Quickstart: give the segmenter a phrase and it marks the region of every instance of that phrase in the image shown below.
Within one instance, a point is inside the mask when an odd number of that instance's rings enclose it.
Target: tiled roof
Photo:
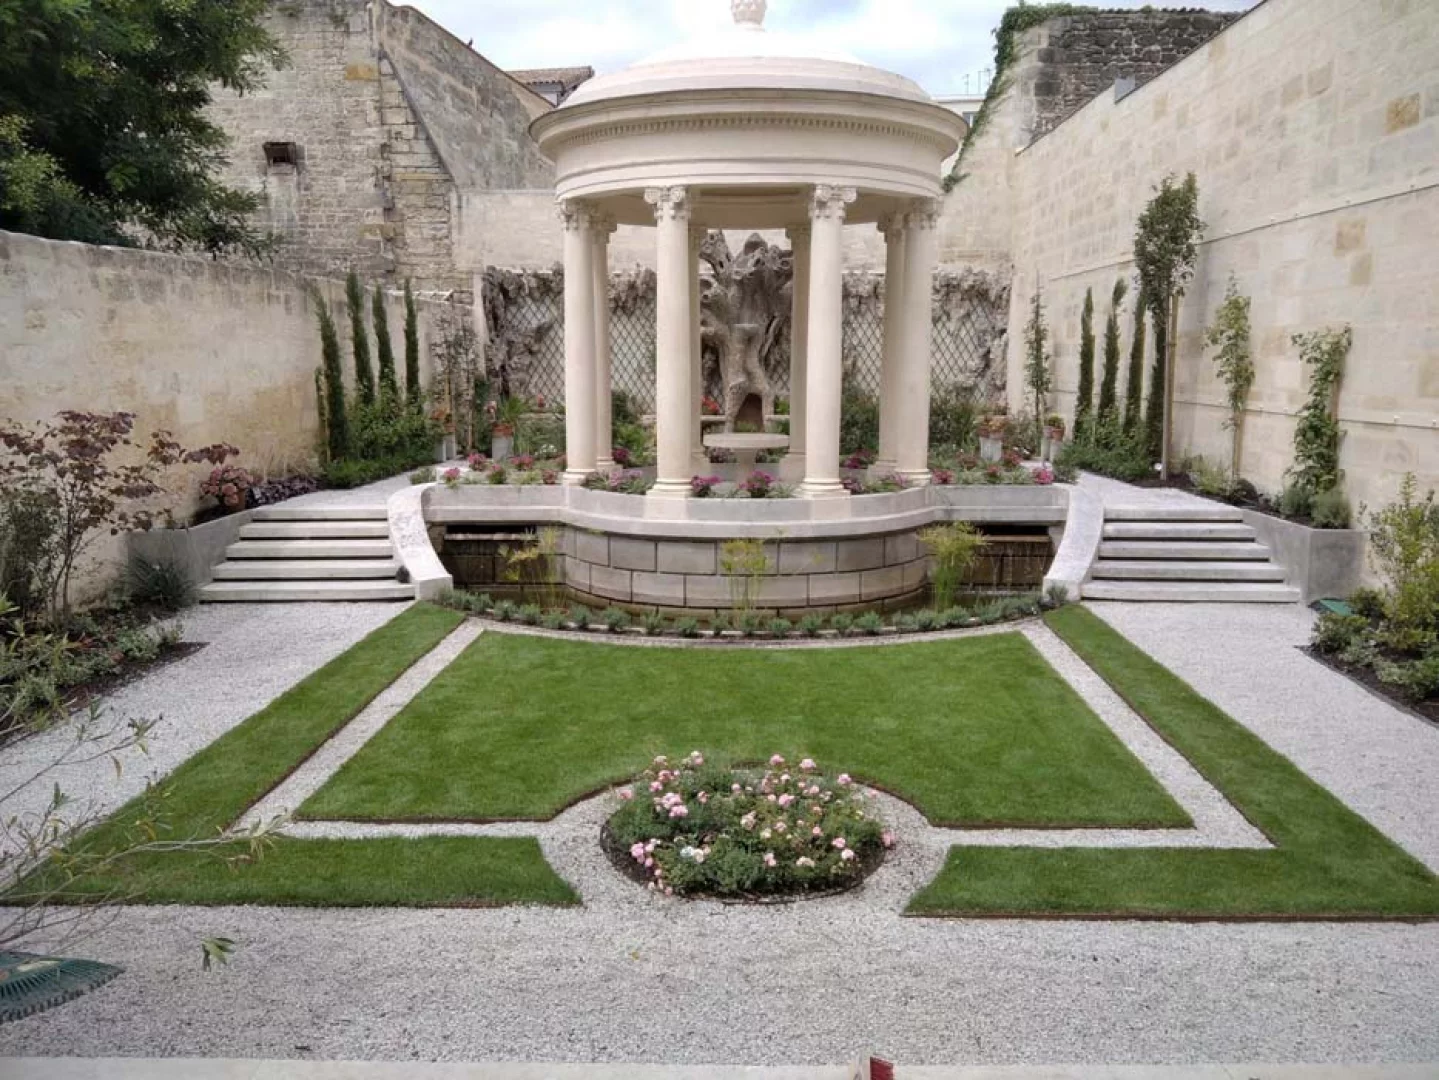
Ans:
[[[522,83],[533,87],[542,84],[557,83],[565,87],[576,86],[593,77],[595,73],[593,68],[589,66],[576,67],[550,68],[516,70],[508,72],[511,76]]]

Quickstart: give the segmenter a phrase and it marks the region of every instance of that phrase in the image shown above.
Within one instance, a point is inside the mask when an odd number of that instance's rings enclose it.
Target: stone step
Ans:
[[[384,505],[370,506],[308,506],[304,505],[294,506],[282,504],[260,508],[254,511],[252,520],[262,522],[291,521],[365,521],[386,520],[387,510]]]
[[[248,525],[240,525],[240,540],[376,540],[390,536],[390,523],[386,521],[258,521]]]
[[[1126,559],[1147,560],[1166,559],[1196,561],[1212,560],[1269,561],[1270,551],[1266,546],[1256,543],[1198,541],[1194,542],[1156,540],[1152,541],[1107,541],[1100,543],[1099,559]]]
[[[1091,577],[1095,579],[1120,580],[1226,581],[1237,582],[1267,582],[1282,583],[1286,577],[1284,569],[1272,563],[1225,561],[1188,562],[1176,560],[1147,561],[1131,560],[1105,561],[1101,560],[1092,568]]]
[[[297,582],[275,581],[216,581],[199,589],[199,598],[204,602],[229,602],[402,601],[415,599],[415,586],[387,581],[313,581]]]
[[[1239,541],[1254,540],[1257,534],[1253,527],[1240,523],[1204,522],[1134,522],[1105,523],[1103,533],[1104,539],[1187,540],[1205,541],[1226,540]]]
[[[1105,506],[1105,521],[1174,522],[1243,522],[1243,513],[1240,509],[1219,504],[1203,504],[1197,503],[1193,505],[1165,506]]]
[[[1098,581],[1084,584],[1083,599],[1101,601],[1211,603],[1298,603],[1302,596],[1297,588],[1274,584],[1223,582],[1138,582]]]
[[[315,559],[393,559],[393,550],[389,539],[306,539],[302,540],[242,540],[229,546],[225,552],[228,560],[264,559],[310,560]]]
[[[356,580],[361,579],[394,580],[401,565],[392,559],[370,559],[322,559],[310,560],[254,559],[223,563],[214,568],[214,580],[221,581],[304,580]]]

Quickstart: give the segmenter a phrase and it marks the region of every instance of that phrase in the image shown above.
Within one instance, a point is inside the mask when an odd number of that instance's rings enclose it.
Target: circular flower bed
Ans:
[[[791,766],[777,754],[765,766],[730,768],[711,764],[697,751],[675,764],[660,756],[633,785],[620,791],[623,804],[602,830],[602,843],[620,871],[666,895],[756,900],[828,894],[855,886],[879,866],[894,841],[865,795],[845,773],[829,780],[809,758]]]

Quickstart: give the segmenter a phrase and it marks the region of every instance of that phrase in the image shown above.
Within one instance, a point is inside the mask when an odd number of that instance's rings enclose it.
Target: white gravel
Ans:
[[[144,790],[147,781],[164,775],[403,610],[403,605],[349,603],[345,604],[208,605],[189,610],[180,617],[185,641],[207,643],[196,654],[162,667],[108,696],[101,704],[112,719],[160,719],[148,739],[148,754],[133,749],[122,755],[123,772],[118,778],[108,757],[54,771],[49,781],[0,803],[0,815],[34,814],[48,804],[53,780],[75,801],[65,814],[73,820],[113,810]],[[75,720],[0,749],[0,792],[7,791],[74,744]]]
[[[905,843],[864,889],[829,900],[762,908],[664,902],[611,873],[575,910],[392,911],[151,908],[127,910],[91,944],[90,954],[126,966],[126,976],[68,1006],[0,1029],[0,1053],[317,1058],[795,1064],[841,1061],[869,1048],[906,1064],[1075,1062],[1182,1063],[1217,1061],[1439,1061],[1439,925],[1183,924],[905,919],[899,901],[930,874],[940,852],[922,841]],[[1433,829],[1439,798],[1433,783],[1439,732],[1391,708],[1292,651],[1302,623],[1289,608],[1223,609],[1106,606],[1102,613],[1390,833],[1439,866]],[[593,824],[604,805],[593,801],[563,816],[575,826],[546,845],[563,869],[594,858]],[[242,947],[229,968],[202,975],[196,941],[206,933],[233,936]],[[903,835],[926,837],[903,804],[886,804]]]

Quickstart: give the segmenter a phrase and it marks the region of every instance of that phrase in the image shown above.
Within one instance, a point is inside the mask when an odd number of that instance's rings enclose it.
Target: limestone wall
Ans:
[[[4,359],[4,379],[0,381],[0,416],[27,422],[46,421],[61,409],[137,412],[140,431],[168,428],[187,446],[227,442],[242,448],[240,463],[253,470],[277,473],[312,462],[319,432],[314,375],[321,361],[316,317],[304,278],[251,265],[53,241],[0,231],[0,354]],[[317,282],[330,303],[348,357],[348,330],[342,282]],[[403,362],[403,298],[392,294],[387,315],[398,362]],[[426,358],[435,317],[443,305],[421,304],[421,342]]]
[[[1232,272],[1252,299],[1257,382],[1252,396],[1242,471],[1262,487],[1277,490],[1292,459],[1294,420],[1307,384],[1290,337],[1325,326],[1354,325],[1355,343],[1340,403],[1348,486],[1356,503],[1387,501],[1405,471],[1418,472],[1422,484],[1439,487],[1439,243],[1439,6],[1420,0],[1268,0],[1197,52],[1122,101],[1105,93],[1019,155],[1014,168],[1014,286],[1009,355],[1011,399],[1022,394],[1022,328],[1036,279],[1045,292],[1057,361],[1060,412],[1073,412],[1081,305],[1086,287],[1095,289],[1098,329],[1116,276],[1132,274],[1133,225],[1161,177],[1193,170],[1198,176],[1207,235],[1181,319],[1176,381],[1178,450],[1228,460],[1223,392],[1201,338]],[[1130,320],[1125,316],[1124,349],[1127,357]]]
[[[458,191],[550,185],[553,171],[528,135],[528,124],[549,105],[415,9],[359,0],[297,0],[276,6],[266,24],[290,55],[287,67],[269,74],[264,88],[242,97],[218,88],[210,113],[231,137],[230,164],[221,176],[225,183],[263,196],[258,224],[281,236],[280,265],[306,273],[336,275],[353,267],[368,276],[410,277],[423,289],[468,293],[472,275],[456,251],[453,237]],[[299,155],[294,167],[267,161],[265,143],[294,144]]]

